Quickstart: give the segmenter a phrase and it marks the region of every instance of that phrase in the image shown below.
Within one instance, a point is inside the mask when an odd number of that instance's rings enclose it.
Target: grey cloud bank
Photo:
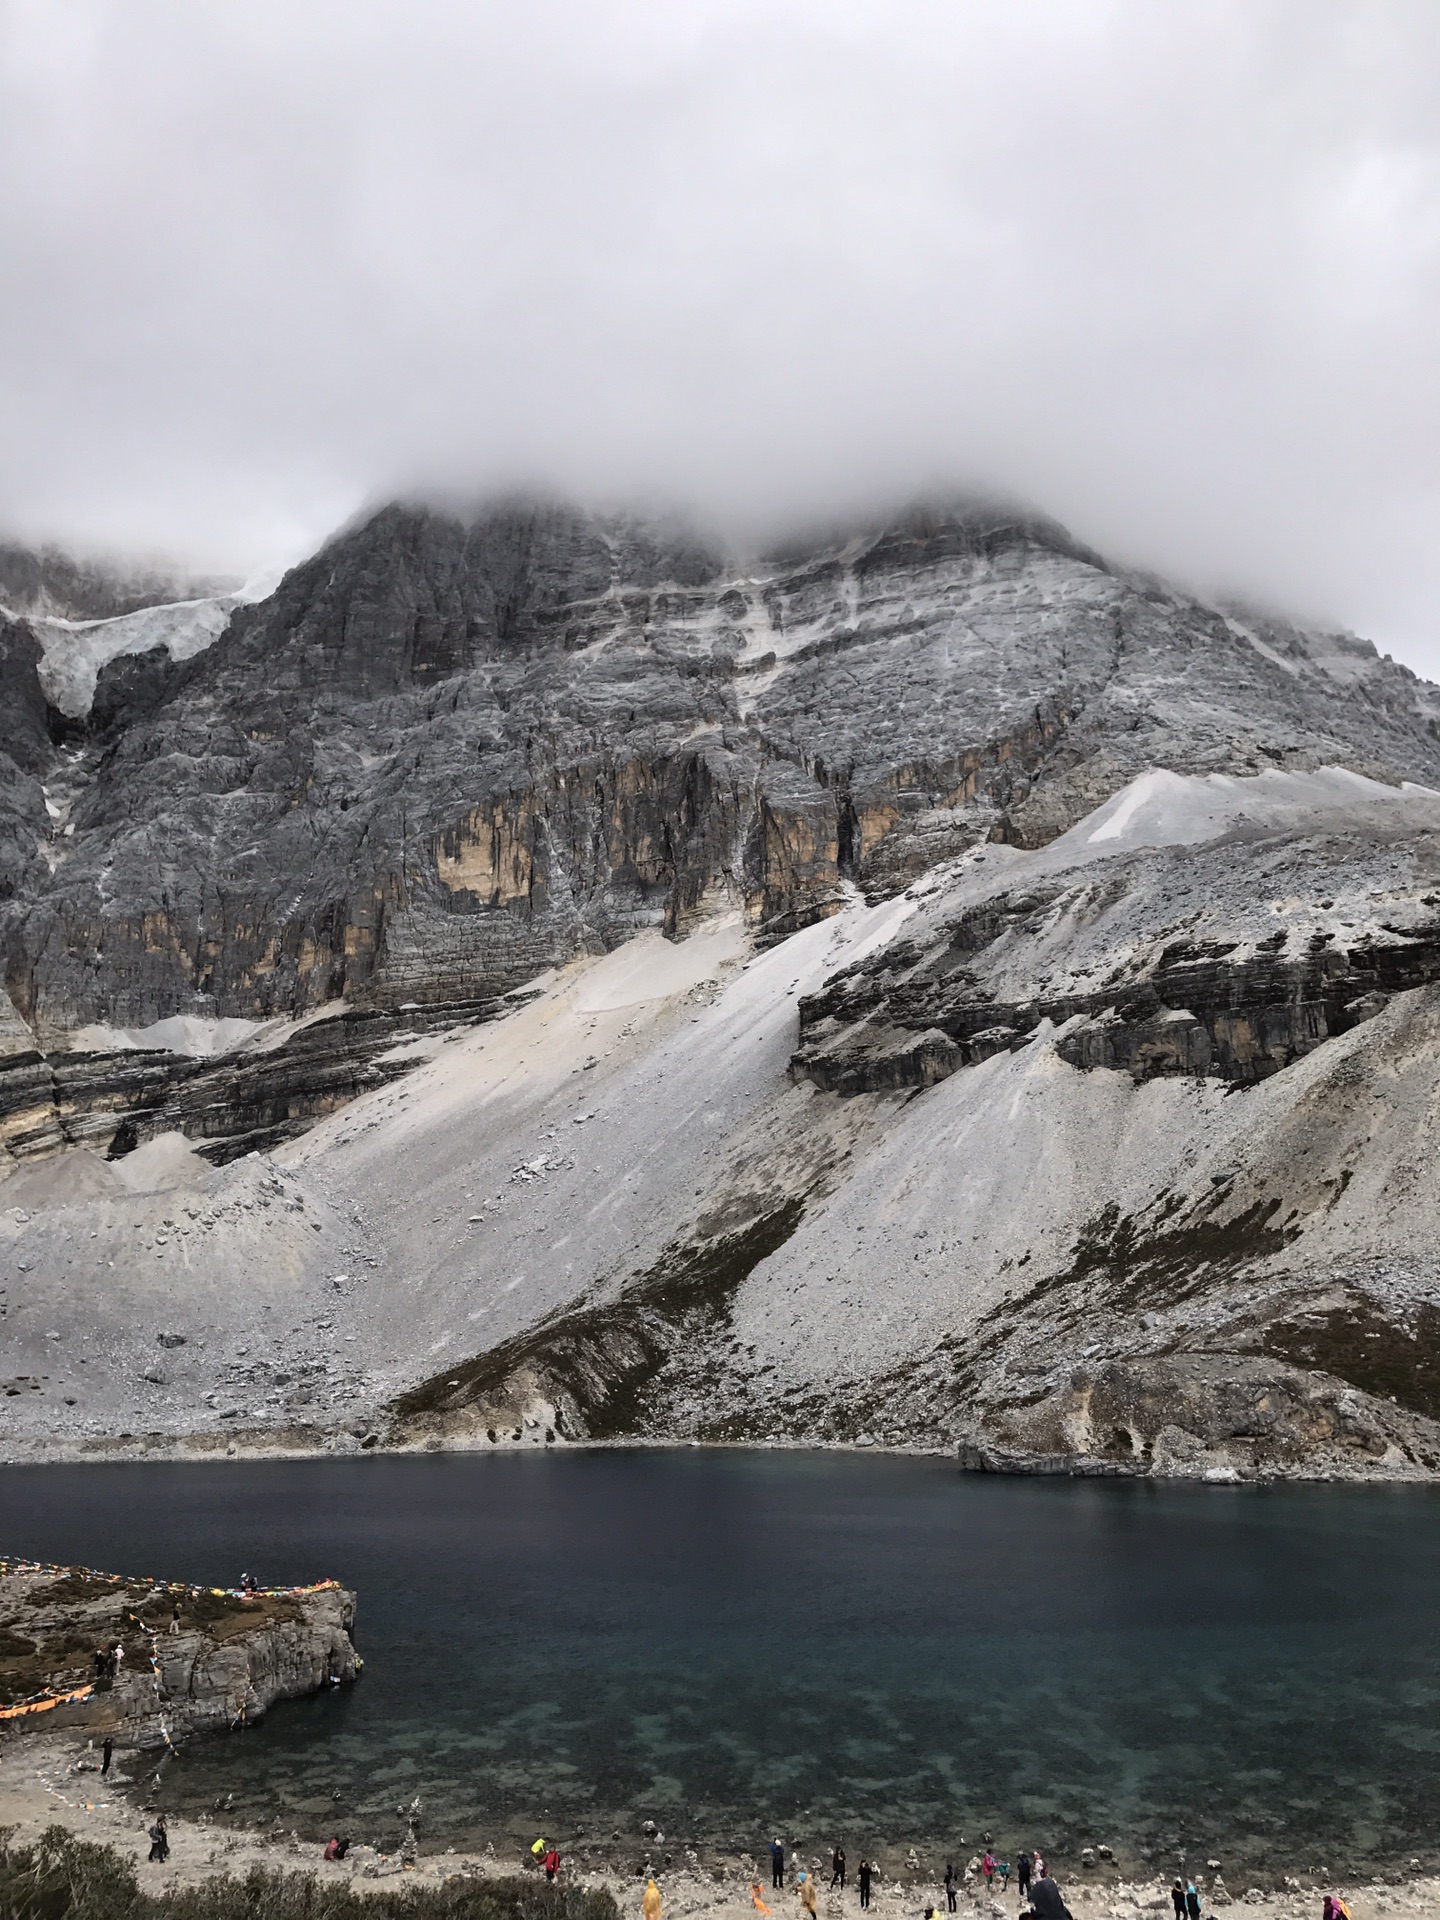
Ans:
[[[0,20],[0,525],[26,536],[153,552],[241,572],[300,554],[364,502],[397,490],[543,485],[587,497],[672,501],[745,534],[939,487],[978,486],[1024,494],[1104,550],[1213,590],[1247,593],[1356,627],[1421,670],[1440,674],[1440,375],[1440,12],[1410,4],[957,4],[783,0],[530,0],[524,5],[247,4],[10,0]]]

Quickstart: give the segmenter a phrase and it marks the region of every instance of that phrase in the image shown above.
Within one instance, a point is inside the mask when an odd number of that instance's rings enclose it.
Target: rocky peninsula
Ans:
[[[5,1558],[0,1561],[0,1730],[11,1735],[37,1730],[77,1729],[122,1749],[172,1749],[191,1734],[253,1724],[276,1702],[354,1681],[361,1665],[350,1637],[357,1607],[354,1593],[330,1581],[303,1588],[222,1589]]]

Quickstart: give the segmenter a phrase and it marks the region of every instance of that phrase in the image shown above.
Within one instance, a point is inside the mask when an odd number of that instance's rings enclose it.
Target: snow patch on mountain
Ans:
[[[1326,766],[1306,773],[1268,769],[1254,776],[1184,775],[1159,767],[1145,771],[1053,843],[1050,853],[1068,855],[1125,852],[1137,847],[1198,845],[1242,828],[1285,832],[1305,825],[1318,829],[1327,819],[1378,827],[1388,819],[1396,826],[1440,828],[1440,792],[1411,781],[1392,787],[1338,766]]]
[[[29,618],[44,653],[37,673],[47,701],[68,718],[81,719],[90,712],[100,671],[111,659],[164,646],[176,663],[205,651],[222,635],[236,607],[266,598],[276,584],[274,575],[251,581],[234,593],[163,603],[111,618],[79,621],[49,615]]]

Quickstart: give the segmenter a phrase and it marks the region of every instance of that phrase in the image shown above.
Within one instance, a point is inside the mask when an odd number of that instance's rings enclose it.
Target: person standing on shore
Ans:
[[[1031,1891],[1031,1903],[1039,1920],[1073,1920],[1073,1916],[1066,1905],[1057,1883],[1046,1874],[1038,1874]],[[1037,1868],[1042,1864],[1037,1855]]]
[[[1032,1873],[1032,1857],[1028,1851],[1022,1850],[1017,1858],[1017,1880],[1019,1897],[1023,1905],[1029,1896]]]
[[[652,1876],[648,1881],[642,1900],[642,1912],[645,1920],[661,1920],[662,1904],[662,1896],[655,1880]]]
[[[996,1868],[996,1863],[991,1852],[987,1849],[982,1862],[982,1870],[988,1891],[993,1891],[993,1881]]]
[[[798,1891],[800,1902],[803,1910],[809,1916],[809,1920],[816,1920],[816,1909],[817,1895],[815,1877],[808,1872],[802,1871],[799,1876]]]
[[[102,1744],[102,1757],[101,1778],[107,1777],[112,1763],[113,1749],[113,1740],[107,1735]]]
[[[1011,1871],[1010,1863],[1006,1860],[1002,1860],[997,1867],[1001,1880],[1001,1889],[1002,1893],[1008,1890],[1008,1882]]]
[[[783,1842],[777,1836],[770,1844],[770,1854],[772,1865],[772,1889],[782,1889],[784,1885],[785,1854]]]
[[[858,1877],[861,1910],[869,1909],[871,1902],[872,1867],[868,1859],[862,1858],[859,1865]]]
[[[169,1851],[167,1826],[164,1814],[159,1814],[149,1831],[151,1846],[148,1858],[150,1862],[164,1863],[168,1859]]]
[[[846,1882],[846,1856],[843,1846],[835,1846],[832,1855],[832,1871],[831,1890],[838,1886],[843,1893]]]
[[[1175,1920],[1185,1920],[1185,1893],[1183,1881],[1178,1877],[1172,1882],[1171,1895]]]
[[[1184,1896],[1185,1910],[1188,1920],[1200,1920],[1201,1910],[1201,1901],[1196,1885],[1192,1881],[1187,1883]]]
[[[957,1882],[953,1863],[947,1861],[944,1883],[948,1913],[955,1913],[957,1909]]]

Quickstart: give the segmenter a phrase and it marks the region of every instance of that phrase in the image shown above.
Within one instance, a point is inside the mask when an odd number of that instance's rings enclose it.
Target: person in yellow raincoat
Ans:
[[[642,1910],[645,1920],[660,1920],[662,1905],[662,1897],[656,1882],[652,1876],[648,1882],[642,1900]]]
[[[807,1872],[802,1872],[799,1878],[798,1892],[801,1905],[810,1920],[815,1920],[816,1910],[816,1883],[814,1877]]]

